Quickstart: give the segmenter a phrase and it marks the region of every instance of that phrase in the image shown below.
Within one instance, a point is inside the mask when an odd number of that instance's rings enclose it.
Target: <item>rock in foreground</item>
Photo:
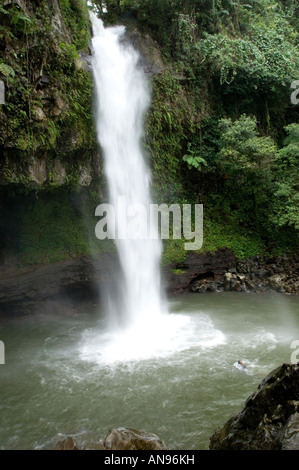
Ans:
[[[118,428],[116,429],[111,429],[108,435],[97,443],[81,448],[78,445],[72,437],[69,437],[57,443],[53,450],[127,450],[168,450],[163,440],[154,434],[141,431],[131,428]]]
[[[210,440],[210,450],[299,450],[299,364],[293,365],[283,364],[268,375],[260,384],[256,393],[252,394],[245,403],[244,407],[239,414],[229,420],[213,434]]]

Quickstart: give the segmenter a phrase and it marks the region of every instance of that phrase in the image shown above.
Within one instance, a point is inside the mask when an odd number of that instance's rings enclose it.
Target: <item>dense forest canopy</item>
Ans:
[[[299,6],[297,1],[251,0],[163,0],[159,1],[145,0],[109,0],[105,2],[96,2],[108,24],[120,18],[135,17],[143,31],[150,31],[160,44],[166,60],[170,60],[183,79],[179,80],[165,76],[156,80],[153,106],[154,113],[164,112],[154,98],[164,96],[164,106],[167,102],[163,123],[160,115],[161,134],[159,139],[155,128],[156,120],[150,119],[152,144],[156,145],[154,161],[164,158],[163,164],[175,175],[174,183],[178,184],[178,167],[182,168],[182,161],[188,165],[182,184],[187,198],[194,197],[203,202],[214,219],[219,208],[223,218],[233,219],[242,227],[255,232],[275,245],[276,241],[286,238],[291,245],[296,240],[299,223],[298,187],[299,181],[299,141],[298,104],[291,100],[292,88],[299,75],[298,41],[299,37]],[[188,97],[188,106],[183,107],[182,90]],[[167,142],[168,151],[164,148],[163,139]]]
[[[204,203],[204,250],[214,250],[222,246],[231,247],[240,258],[266,252],[283,253],[298,249],[299,211],[299,54],[298,49],[299,27],[299,3],[295,0],[94,0],[88,2],[103,19],[106,25],[122,23],[154,38],[162,55],[165,66],[162,72],[152,78],[152,103],[146,117],[146,139],[144,143],[152,173],[153,197],[157,202]],[[83,164],[96,149],[92,102],[93,91],[92,76],[82,65],[82,55],[90,53],[91,28],[86,0],[60,0],[56,2],[38,1],[26,3],[26,9],[19,8],[18,2],[0,3],[0,79],[6,84],[6,103],[0,106],[1,128],[0,132],[2,211],[2,246],[14,240],[15,249],[31,255],[25,259],[34,261],[51,246],[55,256],[48,252],[46,259],[52,260],[89,250],[82,231],[82,213],[92,228],[99,183],[101,195],[105,198],[104,181],[94,181],[83,198],[73,193],[80,190],[80,172]],[[48,175],[42,187],[32,189],[24,164],[31,159],[46,158]],[[173,241],[164,251],[165,261],[184,256],[182,245]],[[37,224],[47,226],[42,214],[56,218],[57,233],[36,230]],[[55,175],[57,157],[62,164],[66,175],[62,188]],[[12,208],[18,207],[19,222],[8,219]]]

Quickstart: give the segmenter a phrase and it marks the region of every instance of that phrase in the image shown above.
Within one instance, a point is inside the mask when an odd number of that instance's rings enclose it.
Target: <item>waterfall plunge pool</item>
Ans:
[[[90,444],[107,435],[112,427],[132,427],[159,435],[171,450],[206,450],[209,445],[209,438],[216,428],[240,410],[248,396],[255,391],[261,380],[275,368],[285,362],[291,363],[292,343],[299,339],[299,298],[280,294],[258,295],[243,293],[211,293],[207,294],[184,294],[169,301],[170,316],[159,325],[156,319],[144,327],[146,333],[130,330],[127,336],[119,332],[112,336],[105,331],[103,317],[96,309],[92,312],[85,309],[64,315],[46,313],[2,321],[0,335],[5,345],[5,365],[0,365],[0,449],[50,449],[59,439],[72,434],[80,445]],[[247,363],[247,373],[240,372],[234,365],[240,359]]]

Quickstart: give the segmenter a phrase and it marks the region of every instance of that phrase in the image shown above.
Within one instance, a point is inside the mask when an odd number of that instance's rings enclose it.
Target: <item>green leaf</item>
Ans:
[[[13,77],[15,76],[15,72],[14,72],[13,68],[8,65],[4,63],[0,63],[0,73],[6,77],[12,76]]]

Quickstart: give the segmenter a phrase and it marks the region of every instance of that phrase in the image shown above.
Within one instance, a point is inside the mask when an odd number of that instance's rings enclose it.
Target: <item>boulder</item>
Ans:
[[[268,375],[260,384],[257,391],[248,398],[242,410],[235,416],[230,419],[213,434],[210,439],[210,450],[299,450],[299,364],[283,364]]]
[[[188,253],[184,261],[177,264],[173,263],[164,270],[169,292],[174,293],[184,292],[188,290],[192,292],[202,293],[212,291],[227,291],[263,293],[273,291],[295,295],[299,292],[299,257],[288,258],[287,256],[274,258],[269,258],[258,256],[249,259],[237,260],[231,250],[223,248],[218,250],[214,253]]]
[[[230,272],[228,272],[224,274],[224,287],[225,291],[229,291],[231,288],[231,283],[234,275]]]
[[[75,441],[73,437],[71,436],[66,437],[66,438],[59,441],[52,450],[79,450]]]
[[[283,290],[283,276],[279,275],[280,274],[276,274],[272,276],[268,279],[269,286],[276,290],[280,291]]]
[[[135,429],[131,428],[120,428],[116,429],[112,429],[104,441],[104,445],[105,449],[110,450],[166,450],[167,448],[163,440],[154,434],[143,431],[139,431]]]
[[[97,443],[85,446],[80,448],[72,436],[70,436],[58,442],[52,450],[119,450],[168,450],[163,440],[158,437],[157,435],[131,428],[125,428],[121,427],[116,429],[111,429],[108,435]]]

